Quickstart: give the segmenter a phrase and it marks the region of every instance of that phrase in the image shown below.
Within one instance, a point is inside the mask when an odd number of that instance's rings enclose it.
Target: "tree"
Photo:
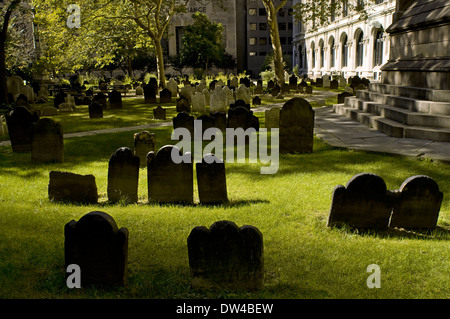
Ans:
[[[13,12],[21,2],[23,0],[14,0],[5,6],[6,10],[4,14],[3,23],[0,35],[0,105],[8,103],[8,94],[6,78],[7,74],[6,69],[6,45],[8,37],[8,32],[10,19]]]
[[[268,26],[269,28],[273,51],[273,58],[275,77],[278,84],[282,88],[285,84],[284,69],[283,53],[279,33],[277,15],[279,10],[285,6],[288,0],[261,0],[266,10],[267,14]]]
[[[211,67],[212,65],[220,62],[225,52],[225,50],[222,44],[222,37],[223,29],[222,25],[214,22],[211,22],[205,14],[198,12],[193,15],[194,21],[192,25],[186,26],[182,41],[181,58],[184,64],[195,68],[199,68],[205,70]]]

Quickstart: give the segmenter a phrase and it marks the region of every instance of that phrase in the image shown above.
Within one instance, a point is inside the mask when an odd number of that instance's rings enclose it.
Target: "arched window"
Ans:
[[[383,37],[384,33],[382,29],[378,29],[375,33],[374,44],[374,66],[379,66],[383,64]]]
[[[316,58],[315,49],[315,44],[313,41],[311,44],[312,60],[312,68],[315,68],[315,62]]]
[[[299,60],[299,68],[303,68],[303,46],[301,45],[298,46]]]
[[[320,68],[323,68],[324,66],[324,54],[325,56],[324,47],[324,43],[322,39],[319,43],[320,53]]]
[[[346,36],[345,32],[341,38],[341,63],[342,67],[347,67],[348,65],[348,47],[347,34]]]
[[[331,37],[329,41],[330,51],[330,68],[335,67],[335,44],[334,37]]]
[[[363,38],[363,33],[361,30],[358,35],[356,39],[356,67],[363,66],[364,45]]]

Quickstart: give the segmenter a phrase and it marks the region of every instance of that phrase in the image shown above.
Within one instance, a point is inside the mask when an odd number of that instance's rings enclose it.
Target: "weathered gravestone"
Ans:
[[[277,107],[273,107],[269,110],[266,110],[265,113],[265,126],[267,129],[278,128],[279,128],[280,116],[280,112],[281,108]]]
[[[209,229],[204,226],[198,226],[193,229],[187,238],[189,262],[191,277],[191,286],[195,289],[224,289],[248,291],[252,291],[264,288],[264,259],[263,236],[261,232],[254,226],[246,225],[239,228],[234,222],[228,221],[217,221]]]
[[[411,229],[431,229],[436,227],[440,209],[443,197],[443,193],[439,191],[439,186],[431,177],[422,175],[413,176],[404,181],[400,188],[397,192],[390,221],[390,227],[406,228]]]
[[[176,111],[179,112],[185,112],[190,113],[191,111],[190,100],[183,96],[182,96],[178,99],[177,100],[176,107]]]
[[[194,93],[195,93],[196,89],[194,86],[188,85],[186,85],[182,87],[180,91],[180,97],[183,97],[189,101],[189,103],[191,102],[191,98]]]
[[[178,128],[184,128],[188,129],[192,139],[194,138],[194,116],[187,114],[189,113],[183,112],[179,112],[172,120],[173,124],[173,128],[174,130]]]
[[[151,133],[147,131],[142,131],[134,134],[134,154],[140,158],[140,167],[146,167],[147,163],[147,154],[151,151],[155,151],[156,142],[156,138],[155,133]]]
[[[39,120],[39,117],[36,112],[31,113],[24,107],[15,107],[10,113],[5,115],[6,121],[11,143],[12,148],[13,152],[31,152],[32,144],[32,136],[33,124]]]
[[[192,94],[191,100],[192,106],[192,112],[205,113],[206,111],[206,103],[205,96],[203,93],[199,92],[195,92],[193,96]]]
[[[64,158],[64,143],[63,132],[61,124],[49,118],[42,118],[33,125],[31,155],[32,161],[39,162],[63,162]]]
[[[225,165],[223,161],[218,159],[214,154],[208,154],[203,157],[202,162],[196,163],[197,180],[199,197],[200,203],[206,203],[210,204],[223,203],[228,201],[227,196],[226,180]]]
[[[216,127],[223,132],[227,131],[226,130],[227,124],[227,118],[226,113],[222,112],[214,112],[209,115],[214,118],[215,123],[215,127]]]
[[[337,102],[339,104],[345,103],[345,98],[351,96],[353,96],[353,94],[348,92],[343,92],[339,94],[338,93]]]
[[[175,163],[173,159],[172,152],[181,157],[192,157],[190,153],[183,154],[177,146],[167,145],[160,149],[157,153],[149,152],[147,158],[148,190],[148,196],[149,202],[172,203],[193,203],[193,168],[192,161]]]
[[[252,127],[253,112],[244,107],[240,106],[234,108],[230,108],[228,111],[227,128],[242,128],[245,130],[251,127]]]
[[[332,202],[327,225],[328,227],[348,225],[350,227],[360,229],[387,229],[388,227],[392,209],[393,199],[392,193],[387,190],[386,185],[383,179],[376,174],[361,173],[352,177],[348,182],[345,187],[341,185],[336,186],[333,192]]]
[[[276,85],[272,88],[270,92],[271,92],[270,94],[274,97],[276,97],[279,93],[280,95],[281,89],[278,85],[278,84]]]
[[[143,87],[139,85],[139,86],[136,87],[135,90],[137,96],[142,96],[144,93]]]
[[[279,124],[280,154],[297,152],[304,153],[311,153],[313,150],[314,116],[314,112],[309,102],[301,98],[293,98],[284,104],[280,111]]]
[[[250,104],[251,102],[251,96],[249,87],[246,86],[246,84],[241,84],[237,90],[236,91],[236,100],[243,100],[246,104]]]
[[[61,91],[57,93],[54,98],[54,107],[58,109],[60,104],[65,103],[66,94],[63,92]]]
[[[121,93],[115,90],[114,90],[109,93],[108,92],[109,102],[110,109],[122,109],[122,97]]]
[[[216,112],[226,112],[227,110],[227,97],[225,92],[218,86],[217,85],[210,95],[210,111],[211,113]]]
[[[172,93],[168,88],[164,88],[164,89],[160,91],[160,103],[171,103],[172,97]]]
[[[46,107],[41,110],[41,116],[53,116],[58,115],[58,109],[57,109],[53,107]]]
[[[178,95],[178,84],[175,79],[171,78],[167,83],[166,86],[171,92],[172,97],[177,97]]]
[[[205,106],[210,106],[210,94],[209,90],[205,88],[202,92],[204,96],[205,100]]]
[[[339,87],[339,82],[336,80],[331,80],[330,83],[330,89],[338,89]]]
[[[153,109],[153,115],[155,120],[166,120],[166,109],[162,108],[161,106],[157,106],[157,107]]]
[[[138,200],[138,185],[140,161],[139,157],[134,155],[130,148],[125,147],[121,147],[113,153],[109,161],[108,174],[108,183],[107,192],[109,201],[112,202],[124,201],[128,203],[136,203]]]
[[[329,75],[323,75],[322,80],[322,86],[325,88],[329,88],[330,86],[330,82],[331,80]]]
[[[150,83],[143,86],[144,95],[144,99],[145,103],[152,104],[150,103],[155,103],[157,102],[156,98],[156,94],[157,86],[155,86],[152,82],[152,84]]]
[[[261,105],[261,98],[258,96],[254,96],[256,97],[253,97],[252,101],[252,105]]]
[[[311,86],[306,86],[305,89],[305,94],[312,94],[313,92],[313,87]]]
[[[95,178],[93,175],[81,175],[68,172],[51,171],[49,175],[48,195],[51,201],[71,202],[87,204],[97,204],[98,200],[98,193]]]
[[[298,81],[297,77],[293,74],[293,75],[289,77],[289,89],[292,90],[296,90],[297,88],[297,81]]]
[[[103,108],[102,104],[99,103],[94,101],[94,102],[91,103],[88,108],[89,114],[90,119],[103,118]]]
[[[64,230],[65,241],[64,244],[66,270],[69,265],[74,264],[80,266],[81,278],[81,287],[98,286],[125,286],[127,282],[128,242],[129,233],[127,229],[123,227],[118,229],[117,224],[111,216],[103,212],[95,211],[85,215],[77,222],[73,220],[66,224]]]

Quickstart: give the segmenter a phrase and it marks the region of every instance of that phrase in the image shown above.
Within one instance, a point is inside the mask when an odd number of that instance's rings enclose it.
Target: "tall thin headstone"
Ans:
[[[108,200],[112,202],[124,201],[128,203],[136,203],[138,200],[138,185],[140,161],[139,157],[134,155],[130,148],[125,147],[121,147],[113,153],[109,161],[108,174],[108,186],[107,188]]]
[[[42,118],[33,125],[32,140],[31,157],[34,162],[63,162],[64,158],[64,143],[63,132],[61,124],[49,118]]]

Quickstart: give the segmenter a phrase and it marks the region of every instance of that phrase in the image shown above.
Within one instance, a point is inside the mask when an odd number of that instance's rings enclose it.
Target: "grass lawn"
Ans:
[[[450,237],[450,172],[448,164],[389,155],[345,150],[331,147],[315,137],[313,154],[280,155],[280,169],[275,175],[260,175],[261,164],[226,164],[229,204],[211,207],[197,204],[185,206],[148,204],[146,169],[140,169],[139,190],[139,203],[134,205],[108,204],[106,193],[109,156],[119,147],[133,147],[133,131],[68,139],[64,140],[65,162],[56,164],[32,163],[29,154],[13,154],[10,146],[0,147],[0,217],[0,298],[285,298],[289,299],[330,298],[448,298],[450,283],[449,241]],[[362,172],[376,173],[382,177],[390,190],[398,189],[405,179],[414,175],[424,174],[433,177],[444,194],[437,229],[428,233],[416,233],[398,230],[394,231],[360,233],[345,229],[331,229],[326,226],[333,188],[339,184],[345,185],[352,176]],[[186,238],[195,226],[210,226],[218,220],[232,220],[239,226],[255,225],[264,235],[265,289],[252,293],[225,291],[198,291],[191,289]],[[65,282],[64,255],[64,225],[96,209],[112,215],[119,227],[126,227],[129,231],[128,284],[126,288],[108,289],[68,289]],[[76,205],[49,202],[47,190],[51,170],[69,171],[80,174],[91,174],[95,175],[100,199],[97,205]],[[376,263],[381,269],[381,289],[369,289],[366,284],[369,274],[366,267]],[[157,135],[157,148],[178,142],[170,141],[171,127],[161,127],[150,130]],[[198,204],[196,182],[194,177],[194,198]],[[262,127],[265,117],[258,112]]]

